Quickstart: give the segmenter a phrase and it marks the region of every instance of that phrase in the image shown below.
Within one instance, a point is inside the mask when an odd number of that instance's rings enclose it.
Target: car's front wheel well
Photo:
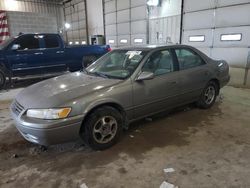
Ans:
[[[98,105],[93,108],[89,111],[87,113],[83,120],[81,127],[80,132],[81,133],[85,131],[84,126],[85,128],[85,122],[86,122],[88,117],[95,111],[100,108],[108,106],[109,107],[111,107],[117,110],[122,116],[123,120],[123,125],[125,129],[127,125],[127,116],[125,111],[124,110],[119,104],[110,102],[111,103],[106,103]]]

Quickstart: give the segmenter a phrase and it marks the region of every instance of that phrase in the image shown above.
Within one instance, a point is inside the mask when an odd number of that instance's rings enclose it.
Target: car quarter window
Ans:
[[[39,48],[39,40],[36,36],[32,35],[28,35],[26,36],[22,36],[16,40],[14,44],[16,45],[20,45],[19,46],[18,50],[22,50],[37,49]]]
[[[199,66],[205,64],[204,60],[197,54],[191,50],[189,49],[175,49],[176,54],[179,64],[180,70],[183,70]]]
[[[58,37],[54,35],[45,35],[44,37],[45,47],[48,48],[58,48],[59,46],[59,44]]]
[[[148,72],[152,72],[156,76],[169,73],[174,71],[174,61],[171,53],[170,50],[163,50],[155,52],[148,58],[148,59],[144,65],[142,69],[142,71]]]

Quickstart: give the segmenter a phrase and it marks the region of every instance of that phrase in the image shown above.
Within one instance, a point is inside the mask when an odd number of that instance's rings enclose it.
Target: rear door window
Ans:
[[[48,48],[57,48],[61,45],[59,45],[58,37],[54,35],[45,35],[44,37],[45,47]]]
[[[191,50],[189,49],[175,49],[176,55],[179,62],[180,71],[181,70],[183,70],[195,67],[200,66],[205,64],[204,60],[197,54]]]
[[[15,44],[18,45],[19,45],[18,51],[19,50],[26,50],[35,49],[39,49],[39,41],[38,37],[37,37],[33,35],[25,35],[27,36],[22,36],[16,40]]]

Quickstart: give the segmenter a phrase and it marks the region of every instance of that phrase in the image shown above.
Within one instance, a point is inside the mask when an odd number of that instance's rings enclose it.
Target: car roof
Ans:
[[[135,52],[135,50],[140,51],[149,51],[157,49],[162,49],[170,47],[172,48],[183,47],[191,47],[187,45],[174,44],[170,44],[168,45],[153,45],[137,46],[129,46],[116,48],[116,50],[132,50],[130,51],[134,50]]]

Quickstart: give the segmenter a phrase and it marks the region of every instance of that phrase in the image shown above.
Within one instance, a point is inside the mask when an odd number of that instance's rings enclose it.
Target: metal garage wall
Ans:
[[[232,84],[242,85],[242,84],[250,86],[250,75],[248,75],[248,69],[250,65],[250,51],[249,47],[250,43],[250,0],[203,0],[201,4],[194,0],[185,0],[184,3],[183,32],[183,43],[197,47],[208,55],[216,59],[224,59],[228,61],[230,65],[230,70],[232,78],[231,81]]]
[[[181,0],[177,0],[173,1],[169,0],[162,0],[160,6],[156,6],[148,7],[149,21],[149,43],[152,44],[162,44],[173,43],[175,44],[180,42],[180,36],[181,14]]]
[[[113,47],[122,46],[135,45],[139,45],[146,44],[148,39],[147,38],[147,11],[146,0],[104,0],[103,5],[104,3],[104,23],[105,27],[106,43],[111,45]]]
[[[85,0],[73,0],[64,4],[64,13],[66,22],[70,24],[71,26],[66,32],[66,39],[69,43],[70,44],[85,44],[88,42],[88,38],[86,16],[85,5]]]

